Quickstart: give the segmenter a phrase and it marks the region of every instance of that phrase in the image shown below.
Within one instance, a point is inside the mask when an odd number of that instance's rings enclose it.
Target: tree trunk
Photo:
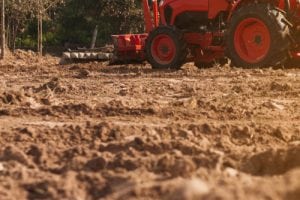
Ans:
[[[43,13],[42,9],[43,9],[41,2],[41,0],[38,0],[38,14],[37,18],[38,22],[38,39],[37,37],[38,41],[38,53],[39,57],[42,57],[43,49],[42,41],[43,39]]]
[[[5,55],[5,0],[2,0],[2,4],[1,8],[2,6],[1,13],[1,58],[4,59]]]
[[[14,19],[11,24],[11,32],[10,39],[9,48],[12,49],[13,49],[14,43],[14,39],[16,28],[15,22],[16,23]]]
[[[96,25],[94,31],[93,30],[93,35],[90,48],[93,49],[95,48],[96,40],[97,40],[98,30],[98,25]]]
[[[12,42],[12,50],[14,53],[16,46],[16,41],[18,30],[19,24],[20,23],[16,22],[13,29]]]
[[[40,57],[42,56],[43,52],[43,46],[42,42],[43,38],[43,17],[41,11],[38,16],[38,53]]]
[[[10,19],[9,18],[4,22],[6,23],[5,32],[5,43],[4,47],[9,47],[10,39],[10,31],[11,33],[10,28]]]
[[[37,51],[39,54],[40,40],[39,41],[40,36],[39,38],[40,31],[39,16],[38,14],[37,17],[37,33],[38,31],[37,36]]]

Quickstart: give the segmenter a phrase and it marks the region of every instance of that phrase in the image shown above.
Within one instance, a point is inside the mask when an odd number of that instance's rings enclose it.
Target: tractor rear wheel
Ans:
[[[179,69],[184,63],[186,59],[187,55],[187,45],[183,37],[183,33],[174,27],[166,26],[162,26],[153,30],[149,35],[146,42],[146,56],[148,61],[152,66],[152,68],[157,69]]]
[[[236,11],[233,15],[227,31],[226,42],[227,47],[226,54],[230,58],[233,65],[240,67],[259,67],[276,66],[284,63],[288,55],[291,43],[290,40],[290,33],[289,26],[285,23],[286,19],[283,13],[270,4],[260,4],[254,3],[243,6]]]

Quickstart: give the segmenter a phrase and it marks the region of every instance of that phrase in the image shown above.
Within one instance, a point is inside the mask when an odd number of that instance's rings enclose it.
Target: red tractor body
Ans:
[[[196,13],[203,12],[207,13],[207,18],[210,19],[214,19],[220,12],[225,11],[229,11],[230,7],[230,3],[226,0],[193,0],[187,1],[177,0],[165,0],[160,6],[161,20],[163,24],[175,24],[176,18],[181,15],[187,12],[187,10],[190,14],[192,12]]]
[[[240,65],[249,67],[256,66],[278,65],[288,58],[300,56],[298,52],[300,41],[299,37],[300,13],[300,4],[299,0],[258,0],[258,1],[244,0],[161,0],[159,4],[156,0],[152,1],[152,6],[149,6],[148,0],[143,0],[146,32],[145,34],[113,36],[114,43],[117,56],[127,60],[140,60],[147,59],[154,68],[179,68],[184,62],[193,61],[197,65],[202,66],[218,61],[226,56],[230,58],[235,65]]]

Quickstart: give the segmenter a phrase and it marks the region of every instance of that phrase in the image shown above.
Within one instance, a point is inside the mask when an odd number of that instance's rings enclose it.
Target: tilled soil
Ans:
[[[225,66],[199,70],[189,63],[180,71],[154,71],[147,65],[132,65],[110,66],[104,63],[74,64],[59,66],[54,58],[39,63],[35,61],[2,63],[0,70],[0,200],[43,199],[63,199],[78,200],[101,199],[229,199],[283,199],[296,200],[300,199],[300,68],[282,69],[242,69]]]

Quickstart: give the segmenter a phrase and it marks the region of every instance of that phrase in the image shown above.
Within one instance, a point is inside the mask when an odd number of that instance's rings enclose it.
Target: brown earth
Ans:
[[[59,66],[57,59],[49,57],[39,61],[32,55],[18,52],[19,56],[0,62],[0,200],[43,199],[63,199],[78,200],[101,199],[229,199],[300,199],[300,68],[282,69],[242,69],[225,66],[200,70],[187,63],[181,71],[154,71],[147,65],[134,65],[108,66],[104,63],[75,64]]]

